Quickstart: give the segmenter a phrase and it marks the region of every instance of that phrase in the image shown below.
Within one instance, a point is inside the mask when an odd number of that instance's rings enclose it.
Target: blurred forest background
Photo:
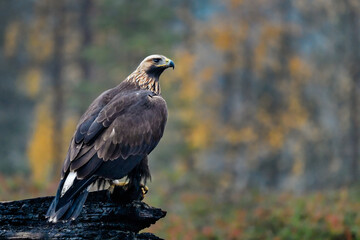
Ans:
[[[59,0],[55,1],[35,0],[14,1],[0,0],[0,200],[10,200],[54,194],[60,177],[60,169],[77,122],[92,100],[105,90],[114,86],[127,77],[148,54],[159,53],[171,58],[176,64],[175,71],[166,71],[161,78],[162,91],[169,108],[169,118],[164,137],[149,159],[153,180],[149,185],[150,190],[145,201],[168,211],[168,216],[150,229],[153,233],[168,239],[360,239],[359,139],[360,135],[359,101],[360,73],[360,2],[356,0],[235,0],[213,1],[209,0],[137,1],[115,0]]]

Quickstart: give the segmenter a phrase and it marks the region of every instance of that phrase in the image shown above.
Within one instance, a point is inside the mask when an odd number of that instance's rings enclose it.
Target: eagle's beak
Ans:
[[[171,59],[168,64],[170,68],[171,66],[174,70],[175,66],[175,65],[173,61]]]
[[[168,67],[172,67],[174,70],[175,66],[175,65],[173,61],[169,59],[166,60],[167,64]]]

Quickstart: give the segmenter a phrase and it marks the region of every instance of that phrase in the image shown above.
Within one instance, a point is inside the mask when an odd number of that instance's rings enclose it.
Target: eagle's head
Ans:
[[[174,68],[175,66],[173,61],[166,57],[162,55],[156,55],[151,55],[147,57],[142,61],[138,67],[138,71],[139,70],[145,71],[148,75],[153,76],[159,77],[162,72],[166,69],[170,67]]]

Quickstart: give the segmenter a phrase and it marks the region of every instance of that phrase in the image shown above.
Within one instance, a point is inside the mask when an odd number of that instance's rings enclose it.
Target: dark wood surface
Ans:
[[[143,202],[136,201],[126,205],[121,205],[113,203],[109,198],[106,191],[101,191],[90,193],[80,216],[74,221],[68,222],[48,223],[44,217],[53,197],[43,197],[18,201],[4,202],[0,202],[0,239],[98,239],[161,239],[150,233],[138,233],[143,229],[148,227],[166,215],[166,212],[158,208],[152,207]]]

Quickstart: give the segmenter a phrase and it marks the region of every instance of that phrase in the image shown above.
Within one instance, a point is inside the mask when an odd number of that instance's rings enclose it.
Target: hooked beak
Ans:
[[[166,60],[167,64],[167,67],[172,67],[174,70],[175,66],[175,65],[173,61],[169,59]]]
[[[174,70],[175,66],[175,65],[173,61],[171,60],[170,61],[169,59],[168,66],[173,68]]]

